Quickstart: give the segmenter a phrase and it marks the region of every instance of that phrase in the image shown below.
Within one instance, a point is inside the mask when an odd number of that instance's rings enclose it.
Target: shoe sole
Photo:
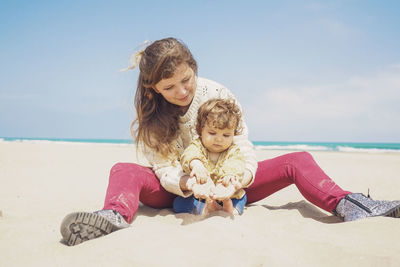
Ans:
[[[392,210],[387,213],[389,214],[383,215],[387,217],[400,218],[400,205],[396,207]]]
[[[80,244],[80,243],[106,235],[118,229],[111,223],[103,217],[94,213],[84,212],[76,212],[68,215],[64,218],[61,224],[60,231],[62,236],[64,240],[68,246],[72,246]]]

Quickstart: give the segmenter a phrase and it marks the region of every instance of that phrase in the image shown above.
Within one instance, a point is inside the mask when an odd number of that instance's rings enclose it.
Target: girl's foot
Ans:
[[[234,207],[231,199],[226,199],[224,200],[223,201],[223,210],[228,213],[231,214],[233,214],[235,209]]]
[[[214,200],[208,199],[207,201],[206,199],[206,204],[202,214],[205,215],[215,211],[221,210],[223,208]]]

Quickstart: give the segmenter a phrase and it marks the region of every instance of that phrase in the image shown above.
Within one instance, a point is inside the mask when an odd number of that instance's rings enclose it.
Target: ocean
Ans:
[[[400,153],[400,143],[365,143],[343,142],[273,142],[257,141],[253,141],[253,143],[257,149],[264,150],[283,150],[306,151],[330,151],[353,152],[359,152],[382,153],[387,152]]]
[[[252,141],[257,150],[279,150],[302,151],[330,151],[353,152],[386,153],[384,152],[396,153],[400,153],[400,143],[365,143],[343,142],[282,142],[260,141]],[[134,144],[133,140],[127,139],[81,139],[47,138],[30,138],[0,137],[0,142],[29,142],[38,143],[49,142],[58,142],[67,143],[72,142],[77,143],[94,144],[98,143],[105,144]]]

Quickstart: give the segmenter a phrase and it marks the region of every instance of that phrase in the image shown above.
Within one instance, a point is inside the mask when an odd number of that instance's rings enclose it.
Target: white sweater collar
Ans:
[[[195,94],[187,112],[182,116],[180,116],[180,119],[179,119],[181,123],[185,123],[189,121],[192,117],[197,115],[198,109],[200,104],[201,96],[201,90],[199,89],[198,78],[197,76],[196,78],[196,89]]]

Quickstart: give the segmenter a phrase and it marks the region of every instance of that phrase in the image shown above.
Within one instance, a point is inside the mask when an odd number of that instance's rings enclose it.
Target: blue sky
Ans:
[[[399,1],[236,1],[0,1],[0,137],[76,138],[130,138],[129,126],[135,115],[133,100],[138,70],[121,73],[117,71],[127,66],[129,57],[145,40],[155,40],[171,36],[181,39],[188,45],[199,64],[199,75],[222,83],[234,93],[242,104],[252,140],[279,141],[400,142],[400,9]]]

